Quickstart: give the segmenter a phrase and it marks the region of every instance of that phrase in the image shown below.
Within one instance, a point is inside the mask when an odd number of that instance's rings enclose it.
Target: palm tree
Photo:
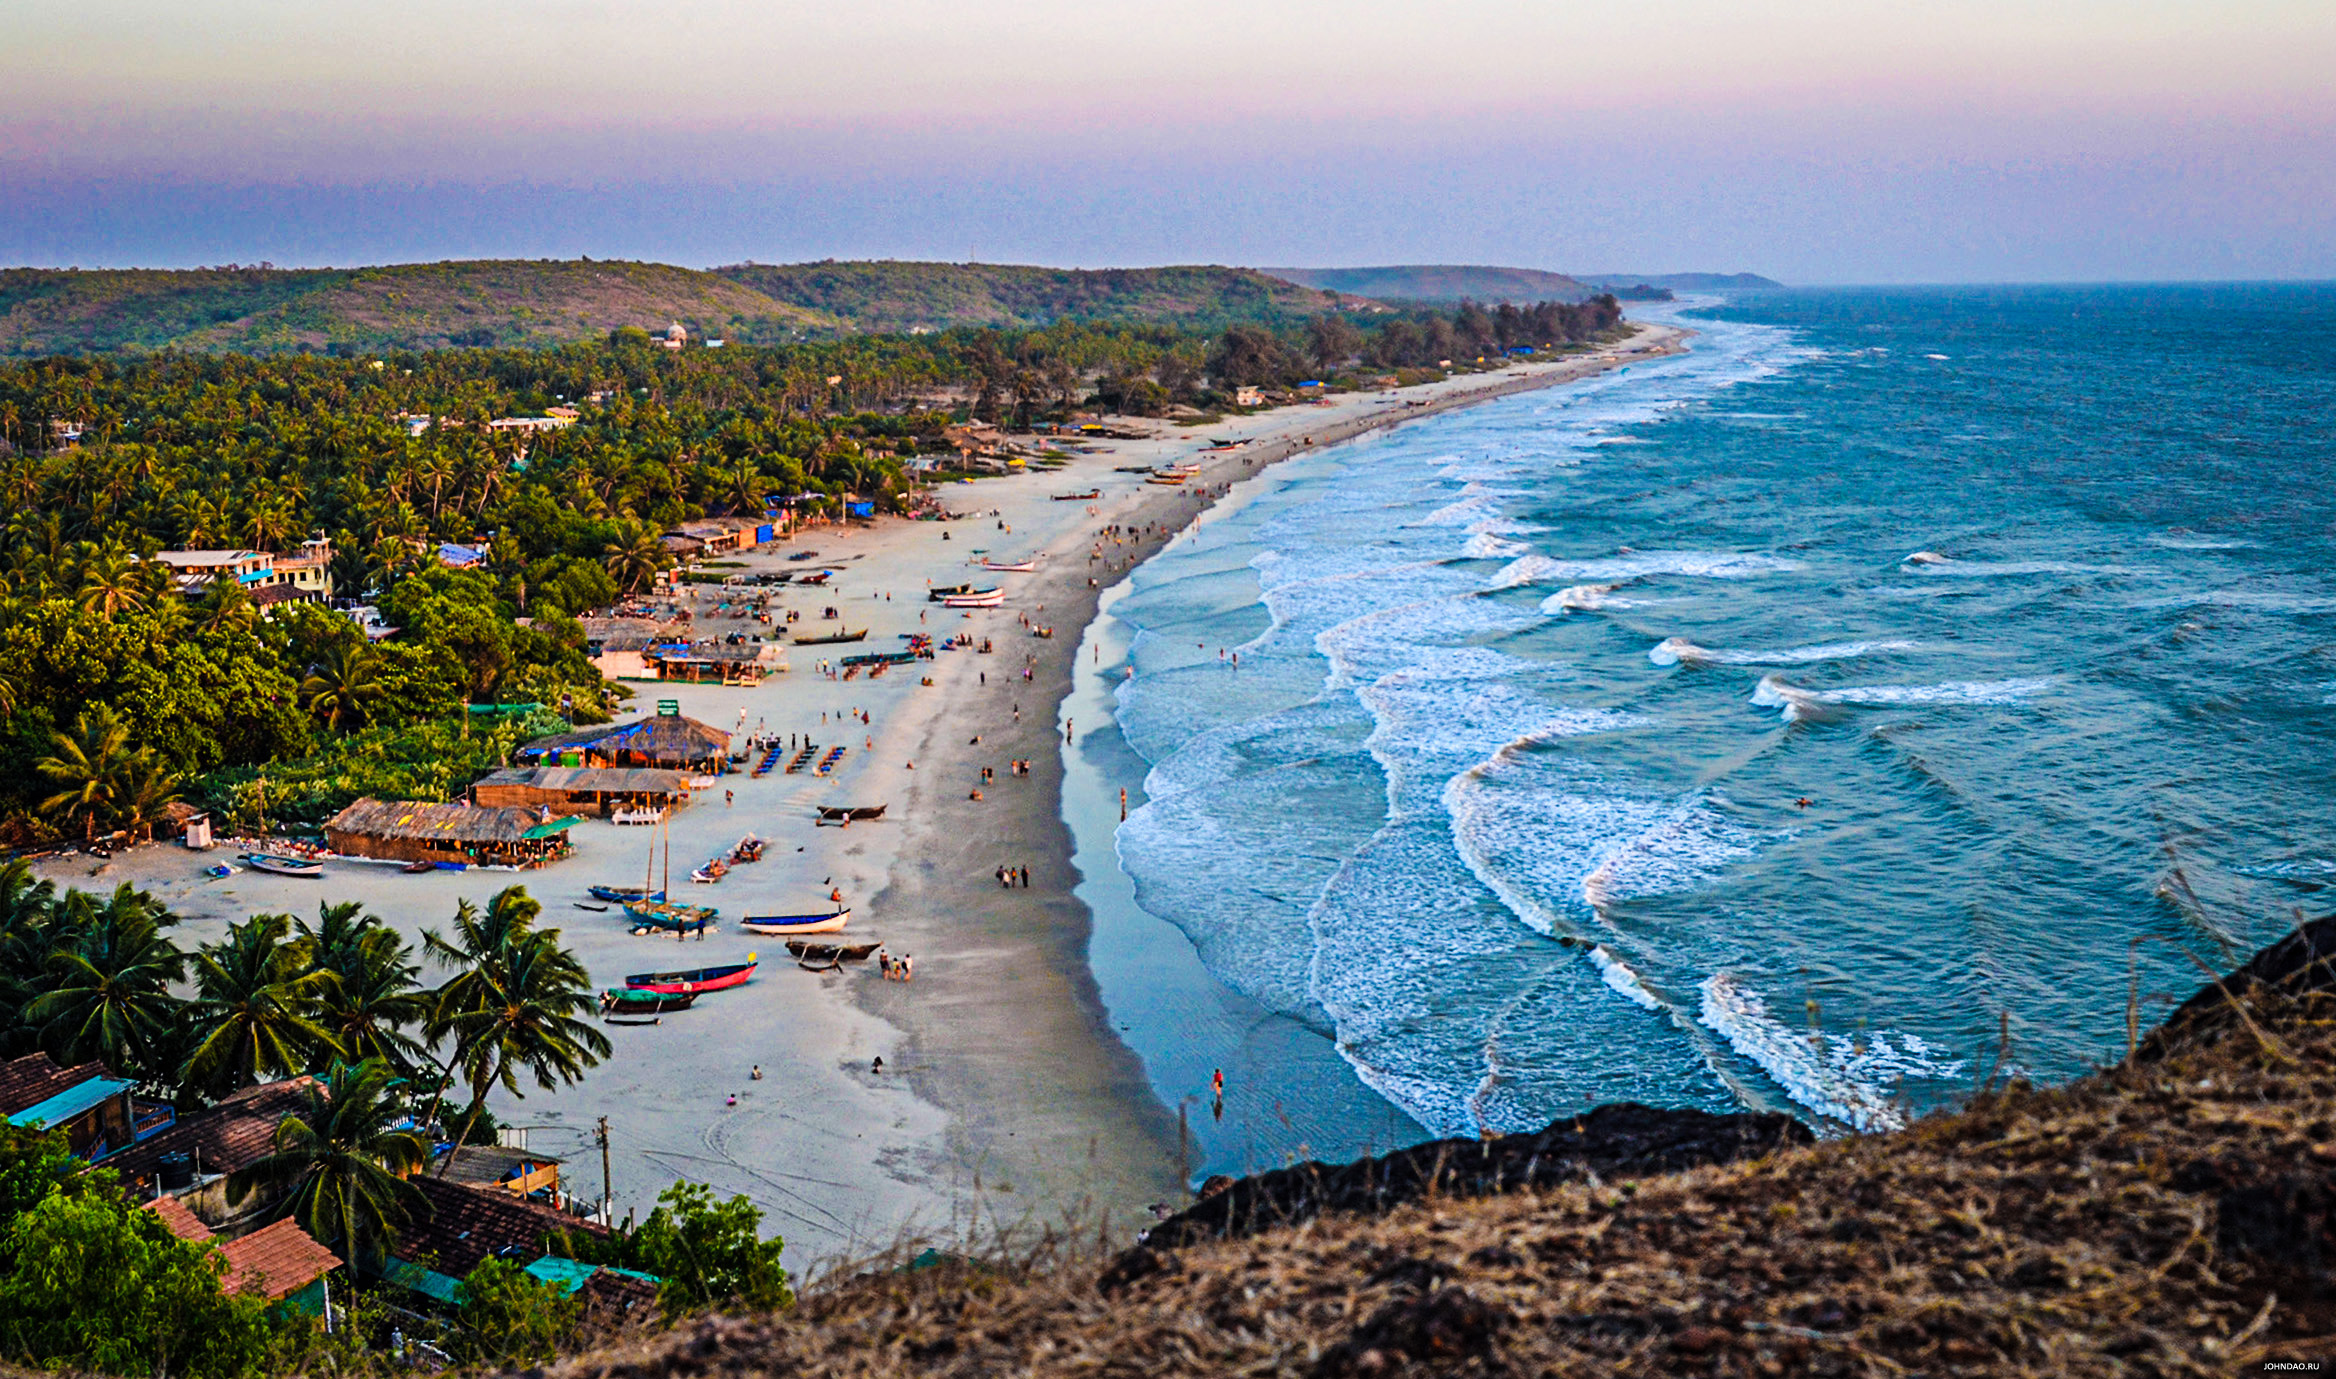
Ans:
[[[142,840],[150,836],[152,827],[168,817],[169,806],[180,801],[179,777],[165,766],[153,749],[142,747],[136,751],[125,768],[115,806],[114,823]]]
[[[55,940],[56,897],[53,883],[35,878],[27,862],[13,858],[0,866],[0,1057],[16,1057],[32,1050],[36,1028],[22,1017],[22,1007],[42,988],[40,979]]]
[[[426,1197],[406,1179],[428,1163],[428,1145],[415,1131],[392,1127],[398,1115],[392,1093],[396,1075],[384,1062],[369,1059],[354,1065],[335,1064],[322,1084],[309,1088],[305,1108],[284,1118],[275,1131],[273,1151],[229,1178],[231,1199],[263,1185],[286,1189],[282,1210],[318,1241],[336,1250],[354,1275],[364,1265],[377,1265],[393,1246],[398,1232],[430,1211]]]
[[[636,525],[617,541],[609,543],[604,547],[604,564],[623,592],[635,592],[649,583],[667,564],[668,556],[660,535],[644,526]]]
[[[335,646],[301,681],[300,693],[309,713],[321,716],[329,729],[338,732],[363,722],[367,705],[381,696],[385,688],[378,679],[379,655],[369,644],[343,645]]]
[[[187,956],[160,932],[165,912],[148,897],[124,883],[102,905],[85,892],[69,892],[57,908],[56,927],[60,941],[48,960],[47,989],[24,1006],[22,1019],[40,1028],[47,1048],[66,1062],[98,1057],[117,1070],[155,1072],[158,1051],[167,1044],[184,1005],[167,988],[183,974]]]
[[[195,959],[198,994],[191,1011],[193,1027],[200,1033],[182,1072],[182,1084],[211,1093],[223,1093],[295,1072],[308,1065],[312,1050],[338,1051],[331,1036],[315,1019],[320,995],[333,978],[307,965],[300,945],[286,943],[291,916],[267,913],[230,927],[225,941],[203,947]]]
[[[425,1047],[404,1031],[423,1024],[431,1011],[431,998],[415,981],[420,968],[409,961],[411,949],[396,932],[353,902],[321,906],[317,926],[300,923],[301,960],[332,979],[321,993],[317,1021],[350,1059],[381,1059],[403,1074],[410,1074],[426,1057]]]
[[[455,1146],[458,1150],[478,1121],[488,1089],[497,1083],[519,1096],[517,1076],[524,1069],[544,1090],[575,1081],[613,1050],[606,1038],[583,1018],[596,1009],[589,978],[581,963],[558,943],[559,930],[536,930],[532,925],[541,908],[518,886],[496,894],[483,916],[466,904],[458,911],[453,941],[426,934],[426,944],[439,960],[460,964],[456,975],[440,988],[431,1033],[452,1038],[447,1081],[459,1066],[471,1091],[471,1105]]]
[[[145,607],[150,599],[150,586],[136,557],[124,550],[116,548],[96,552],[83,564],[78,592],[80,607],[110,621],[125,612]]]
[[[78,718],[73,733],[52,733],[53,754],[34,761],[35,770],[64,787],[38,804],[41,814],[61,815],[68,824],[79,818],[85,840],[95,838],[98,821],[112,817],[122,799],[135,752],[130,748],[128,730],[109,705],[99,704],[86,709]]]

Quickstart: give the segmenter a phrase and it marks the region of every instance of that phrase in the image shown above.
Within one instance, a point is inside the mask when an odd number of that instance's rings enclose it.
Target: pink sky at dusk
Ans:
[[[1495,261],[1561,268],[1749,268],[1803,281],[2336,274],[2336,7],[2325,0],[1723,4],[1709,1],[1405,4],[887,3],[819,6],[719,0],[513,0],[368,6],[240,0],[171,7],[145,0],[14,0],[0,47],[0,261],[45,263],[326,262],[484,254],[605,254],[693,261],[894,255],[1081,263]],[[643,211],[657,203],[690,210],[679,223]]]

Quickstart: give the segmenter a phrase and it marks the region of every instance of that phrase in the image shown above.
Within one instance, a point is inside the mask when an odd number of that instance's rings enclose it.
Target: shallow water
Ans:
[[[2132,963],[2149,1020],[2197,982],[2187,951],[2219,968],[2281,931],[2336,878],[2336,288],[2270,287],[1784,292],[1676,311],[1701,332],[1688,356],[1426,420],[1275,469],[1137,573],[1106,619],[1116,725],[1095,742],[1094,781],[1145,774],[1114,846],[1139,915],[1098,916],[1097,963],[1107,1001],[1172,1105],[1221,1051],[1203,1027],[1158,1010],[1122,936],[1171,924],[1227,999],[1286,1032],[1243,1076],[1324,1089],[1303,1133],[1214,1132],[1209,1164],[1253,1167],[1260,1142],[1335,1156],[1390,1142],[1384,1109],[1323,1074],[1325,1048],[1421,1134],[1524,1129],[1604,1101],[1786,1109],[1827,1127],[1880,1128],[1961,1096],[1994,1064],[2061,1079],[2121,1052]]]

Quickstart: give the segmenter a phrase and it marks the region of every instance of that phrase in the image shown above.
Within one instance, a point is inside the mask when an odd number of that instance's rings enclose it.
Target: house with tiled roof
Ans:
[[[215,1243],[226,1263],[224,1281],[227,1291],[257,1294],[286,1308],[314,1315],[321,1313],[328,1299],[326,1277],[341,1261],[294,1221],[286,1217],[240,1237],[222,1238],[173,1197],[161,1197],[147,1204],[181,1240]]]
[[[451,1305],[456,1300],[459,1281],[487,1258],[503,1258],[525,1267],[547,1257],[546,1238],[566,1231],[605,1236],[606,1227],[497,1188],[465,1185],[426,1172],[410,1180],[429,1202],[428,1217],[403,1229],[384,1273],[390,1280]]]
[[[63,1132],[72,1153],[93,1162],[105,1160],[161,1133],[173,1124],[175,1114],[167,1104],[142,1101],[132,1095],[133,1082],[115,1077],[99,1062],[60,1067],[47,1055],[38,1053],[0,1063],[0,1113],[15,1127]]]
[[[227,1199],[226,1177],[272,1152],[277,1127],[284,1118],[305,1108],[314,1079],[305,1077],[244,1088],[208,1110],[197,1112],[107,1160],[133,1189],[148,1195],[167,1194],[181,1198],[195,1214],[227,1230],[272,1206],[272,1200],[257,1192],[239,1202]]]

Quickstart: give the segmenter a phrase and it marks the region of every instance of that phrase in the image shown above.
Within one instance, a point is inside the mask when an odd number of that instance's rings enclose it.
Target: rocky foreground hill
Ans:
[[[1524,1140],[1433,1145],[1357,1166],[1309,1166],[1237,1185],[1114,1256],[1037,1266],[1027,1259],[874,1270],[812,1292],[792,1313],[704,1320],[662,1337],[566,1360],[557,1379],[662,1379],[666,1376],[1417,1376],[1909,1374],[2228,1375],[2336,1356],[2336,916],[2315,921],[2205,988],[2118,1065],[2066,1087],[1997,1086],[1899,1133],[1816,1142],[1785,1122],[1611,1108]]]

